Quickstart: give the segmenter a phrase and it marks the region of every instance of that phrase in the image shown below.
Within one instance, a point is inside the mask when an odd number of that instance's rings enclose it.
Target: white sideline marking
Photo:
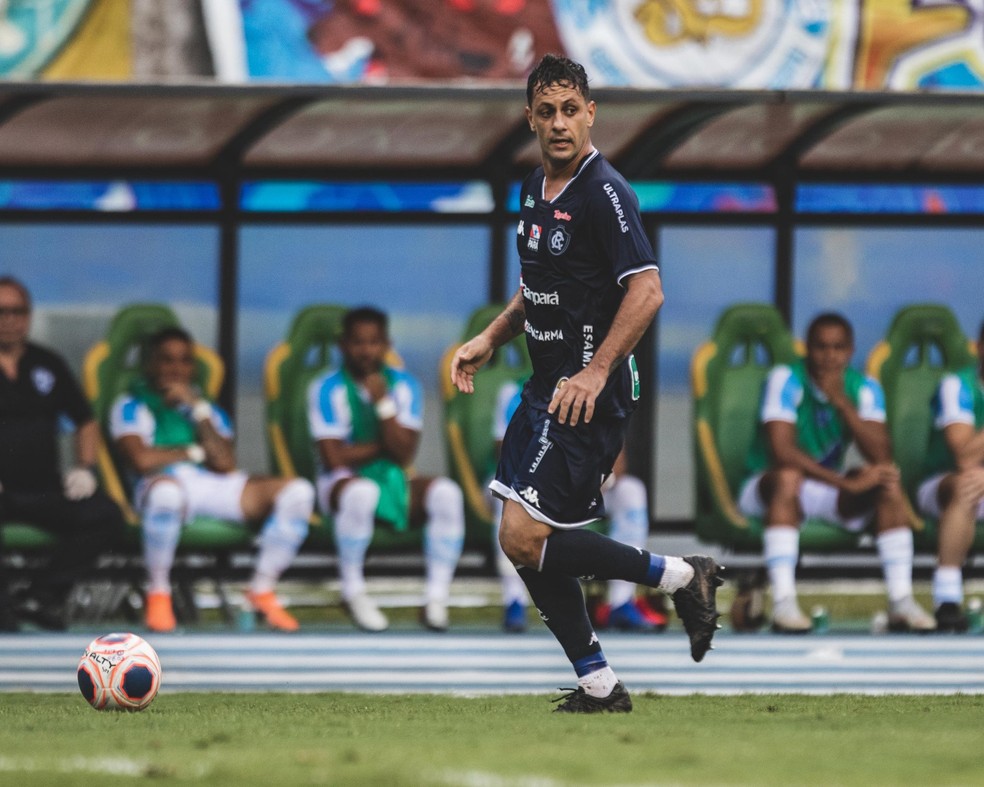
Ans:
[[[59,760],[46,759],[40,760],[29,757],[9,757],[0,755],[0,772],[16,773],[31,772],[86,773],[131,776],[141,776],[145,774],[148,767],[147,763],[123,757],[89,757],[77,756]]]

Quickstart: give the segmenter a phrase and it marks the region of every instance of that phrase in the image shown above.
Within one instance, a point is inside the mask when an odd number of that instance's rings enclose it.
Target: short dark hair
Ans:
[[[29,311],[32,307],[32,301],[30,293],[27,287],[18,279],[9,275],[2,275],[0,278],[0,287],[4,286],[16,289],[21,295]]]
[[[372,323],[377,325],[382,331],[384,335],[388,337],[389,333],[389,319],[386,313],[375,307],[371,306],[361,306],[349,310],[345,315],[343,319],[343,335],[347,337],[350,336],[356,324],[367,323]]]
[[[566,57],[546,53],[528,76],[526,95],[528,106],[532,107],[534,94],[545,87],[556,84],[570,87],[576,90],[582,95],[586,102],[591,100],[587,74],[582,65]]]
[[[179,326],[166,326],[153,333],[145,342],[145,353],[148,358],[165,343],[174,340],[179,340],[193,347],[195,343],[193,338],[187,330]]]
[[[818,314],[809,324],[806,337],[807,346],[811,345],[815,339],[815,335],[820,328],[831,326],[840,326],[845,332],[852,346],[854,343],[854,331],[850,322],[840,313],[831,311]]]

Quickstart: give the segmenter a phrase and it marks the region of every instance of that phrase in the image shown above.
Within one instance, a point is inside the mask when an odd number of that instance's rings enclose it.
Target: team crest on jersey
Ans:
[[[531,224],[530,235],[528,239],[528,248],[531,250],[537,251],[539,247],[539,241],[541,234],[541,227],[536,224]]]
[[[548,247],[551,254],[556,255],[562,254],[567,250],[571,236],[564,226],[559,225],[550,230],[548,237]]]
[[[530,208],[535,207],[535,199],[529,194],[525,196],[524,207],[528,207]]]
[[[52,390],[55,382],[55,376],[48,368],[39,367],[32,370],[32,381],[36,389],[40,394],[45,395],[49,394]]]

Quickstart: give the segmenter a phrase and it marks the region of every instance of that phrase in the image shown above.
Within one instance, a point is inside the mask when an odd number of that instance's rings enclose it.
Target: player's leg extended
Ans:
[[[607,662],[589,618],[580,584],[576,577],[522,564],[518,570],[542,619],[563,648],[577,675],[578,688],[556,709],[561,712],[629,712],[632,708],[629,695]],[[530,554],[535,554],[538,544],[544,543],[551,530],[549,526],[533,520],[519,504],[507,499],[505,503],[500,533],[510,540],[502,545],[507,555],[511,554],[510,543],[519,545]]]
[[[271,627],[286,631],[296,631],[299,627],[298,622],[280,603],[274,591],[277,582],[285,570],[290,566],[307,536],[315,497],[314,487],[307,479],[251,478],[243,490],[243,510],[247,519],[255,519],[269,511],[260,535],[258,556],[248,598],[253,607],[262,614]]]

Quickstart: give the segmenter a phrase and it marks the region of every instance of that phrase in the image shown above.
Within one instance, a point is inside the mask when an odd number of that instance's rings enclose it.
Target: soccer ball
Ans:
[[[78,665],[77,677],[81,693],[93,708],[100,710],[108,709],[136,711],[146,708],[156,696],[160,687],[162,672],[158,655],[149,643],[133,633],[112,633],[97,638],[88,645]]]

